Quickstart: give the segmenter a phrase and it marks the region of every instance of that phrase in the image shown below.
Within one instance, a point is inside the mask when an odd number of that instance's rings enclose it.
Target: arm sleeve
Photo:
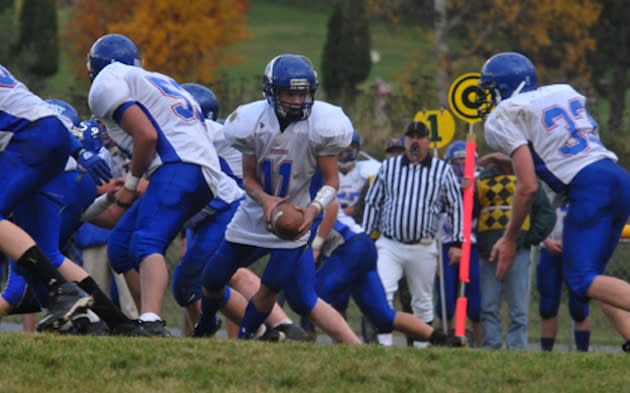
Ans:
[[[528,247],[532,245],[536,245],[545,239],[551,232],[555,226],[556,218],[556,212],[546,195],[542,187],[539,186],[534,201],[531,211],[531,222],[530,229],[525,238],[525,246]]]
[[[385,190],[384,177],[387,165],[384,163],[378,173],[373,182],[369,187],[365,200],[365,205],[363,214],[362,227],[366,233],[370,234],[375,230],[379,230],[380,217],[385,195]]]
[[[513,121],[513,116],[504,106],[498,106],[484,124],[484,135],[486,143],[493,149],[504,153],[511,156],[512,152],[517,148],[529,142]]]

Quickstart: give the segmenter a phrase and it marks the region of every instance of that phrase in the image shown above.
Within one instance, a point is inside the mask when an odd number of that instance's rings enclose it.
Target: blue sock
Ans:
[[[577,351],[586,352],[588,352],[588,350],[590,342],[590,330],[586,330],[580,331],[576,330],[574,335],[576,344]]]
[[[555,342],[555,338],[553,338],[541,337],[541,350],[544,351],[552,351]]]
[[[238,338],[245,338],[245,339],[254,337],[257,331],[260,326],[267,318],[270,312],[263,312],[259,311],[251,300],[250,300],[248,304],[242,321],[240,327]]]

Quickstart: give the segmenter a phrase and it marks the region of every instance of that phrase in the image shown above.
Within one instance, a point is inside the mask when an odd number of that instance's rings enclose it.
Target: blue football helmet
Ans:
[[[196,101],[201,105],[202,113],[206,119],[210,119],[216,121],[218,116],[219,106],[216,96],[212,90],[200,84],[194,83],[184,83],[180,86],[190,93]]]
[[[489,58],[482,67],[479,85],[484,91],[484,96],[480,97],[479,108],[479,112],[482,118],[486,116],[491,111],[492,107],[497,105],[503,100],[505,100],[517,94],[533,90],[537,88],[537,84],[536,69],[530,60],[525,56],[516,52],[502,52]]]
[[[126,36],[119,34],[108,34],[101,37],[94,42],[87,56],[87,70],[92,81],[102,69],[113,62],[119,62],[134,66],[141,66],[141,62],[139,52],[135,44]]]
[[[104,142],[102,138],[102,129],[96,121],[91,119],[87,119],[82,121],[76,129],[77,132],[79,133],[81,142],[84,148],[94,153],[98,153],[103,146],[104,146]]]
[[[348,147],[338,154],[338,164],[341,169],[351,169],[358,159],[360,148],[361,138],[358,132],[355,129],[353,132],[350,146]]]
[[[466,154],[466,142],[463,140],[454,140],[447,148],[446,153],[445,160],[450,163],[455,159],[465,158]]]
[[[78,111],[71,105],[65,101],[58,99],[48,99],[44,101],[48,104],[48,106],[51,108],[57,113],[65,117],[71,121],[73,126],[75,127],[79,125],[81,121]]]
[[[310,60],[303,56],[291,54],[283,54],[276,57],[269,62],[265,69],[263,77],[263,93],[269,103],[275,110],[278,116],[293,121],[306,120],[310,114],[314,102],[314,98],[318,85],[317,75]],[[301,105],[292,105],[285,102],[281,102],[278,98],[278,91],[287,90],[306,93],[306,97]]]
[[[462,161],[466,156],[466,142],[463,140],[455,140],[447,147],[445,159],[451,166],[457,178],[461,180],[464,175],[464,162]]]

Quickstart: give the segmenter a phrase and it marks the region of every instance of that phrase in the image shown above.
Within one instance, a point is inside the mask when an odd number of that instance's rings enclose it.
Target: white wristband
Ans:
[[[331,202],[336,199],[336,193],[337,193],[336,189],[328,185],[323,185],[319,190],[317,194],[312,203],[320,212],[326,209]]]
[[[325,240],[324,238],[318,235],[312,240],[311,247],[314,249],[321,249],[322,246]]]
[[[130,191],[136,191],[140,178],[129,174],[126,178],[124,185],[124,188]]]

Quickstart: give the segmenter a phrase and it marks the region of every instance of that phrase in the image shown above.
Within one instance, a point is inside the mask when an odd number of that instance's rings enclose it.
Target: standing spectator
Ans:
[[[248,304],[241,324],[239,338],[247,339],[255,337],[260,326],[270,313],[280,290],[285,289],[286,298],[295,311],[302,315],[307,315],[321,328],[340,343],[361,343],[340,314],[318,297],[315,291],[315,277],[314,264],[303,263],[300,257],[304,251],[313,219],[335,200],[339,181],[337,165],[337,154],[351,143],[352,124],[340,108],[321,101],[315,101],[315,94],[318,84],[316,73],[309,59],[298,55],[287,54],[277,56],[268,63],[263,76],[263,92],[267,99],[239,106],[228,118],[223,128],[226,140],[243,154],[243,181],[246,194],[226,230],[225,240],[205,267],[203,281],[206,295],[203,304],[203,318],[225,309],[233,305],[234,298],[225,286],[238,268],[250,265],[265,255],[270,255],[261,279],[261,285]],[[304,219],[299,235],[293,240],[282,239],[270,231],[271,214],[275,207],[287,201],[303,211]],[[324,184],[312,201],[309,194],[311,179],[318,167],[323,174]]]
[[[528,293],[530,278],[530,247],[539,243],[550,233],[555,222],[555,213],[543,190],[539,189],[532,204],[531,211],[518,232],[516,254],[513,266],[502,278],[497,277],[495,261],[490,258],[492,248],[505,232],[507,223],[513,214],[512,203],[517,185],[517,178],[510,172],[502,172],[492,165],[488,165],[479,175],[476,182],[474,215],[477,220],[477,242],[480,260],[482,347],[485,348],[498,349],[502,347],[501,300],[504,293],[507,302],[509,320],[506,339],[506,348],[524,350],[528,348]]]
[[[433,320],[433,292],[438,253],[435,237],[437,233],[440,212],[448,211],[454,239],[449,254],[451,260],[458,261],[461,255],[462,227],[462,197],[457,179],[450,166],[444,161],[431,156],[429,150],[428,128],[422,122],[410,122],[405,134],[405,154],[384,161],[381,168],[367,194],[363,223],[363,227],[367,233],[377,230],[382,234],[376,243],[378,251],[378,272],[384,286],[390,307],[400,279],[405,274],[412,297],[412,306],[414,315],[429,325]],[[379,338],[380,343],[391,346],[392,338],[390,334]]]
[[[169,76],[143,70],[136,45],[128,38],[118,34],[108,34],[98,39],[92,46],[88,55],[88,71],[92,82],[88,100],[93,114],[106,125],[108,134],[119,148],[130,153],[131,161],[124,186],[115,195],[117,205],[128,209],[111,232],[108,251],[111,264],[118,273],[124,273],[133,292],[133,283],[137,284],[141,295],[140,320],[148,334],[159,336],[171,336],[160,316],[164,294],[169,280],[165,257],[166,250],[185,222],[209,202],[225,182],[234,182],[222,173],[216,151],[204,125],[200,107],[189,93]],[[141,176],[151,181],[146,190],[135,202]],[[240,198],[240,194],[222,197],[228,203]]]
[[[563,223],[567,210],[567,206],[556,209],[556,223],[550,235],[543,241],[540,253],[539,263],[537,267],[537,287],[540,295],[539,306],[539,312],[541,319],[541,350],[552,352],[558,330],[558,314],[563,284],[562,265],[562,241]],[[574,332],[575,343],[578,351],[587,352],[589,347],[590,339],[590,311],[588,302],[581,302],[573,293],[569,293],[569,310],[571,317],[575,323]]]
[[[604,274],[607,264],[617,245],[624,226],[630,215],[630,175],[616,163],[617,156],[600,142],[598,125],[585,109],[585,98],[570,86],[562,84],[537,87],[535,67],[527,57],[515,52],[503,52],[488,59],[482,68],[480,84],[488,93],[494,109],[487,118],[484,125],[486,142],[492,147],[511,156],[518,181],[511,216],[504,235],[495,244],[490,256],[497,263],[496,276],[502,279],[509,270],[514,260],[518,232],[526,218],[537,188],[536,173],[560,197],[568,200],[568,211],[564,222],[562,262],[564,277],[571,291],[583,301],[590,298],[598,300],[608,318],[626,341],[622,346],[623,351],[630,351],[630,283]]]

